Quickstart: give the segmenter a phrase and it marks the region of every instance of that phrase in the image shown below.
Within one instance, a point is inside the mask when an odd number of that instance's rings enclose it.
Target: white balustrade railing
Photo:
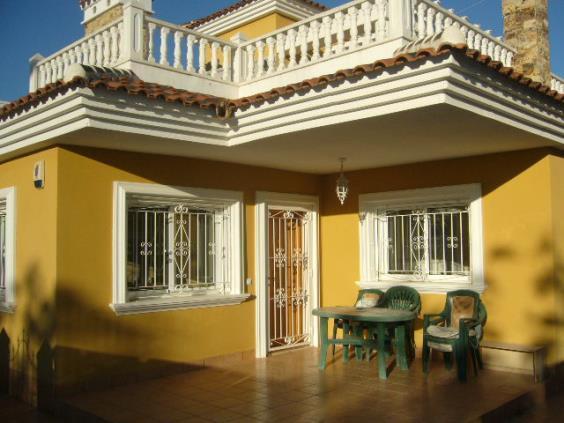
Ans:
[[[40,88],[50,83],[54,83],[58,80],[62,79],[68,67],[73,64],[79,64],[111,67],[118,63],[125,47],[122,42],[123,30],[123,19],[121,19],[79,40],[56,53],[37,62],[32,72],[32,89]]]
[[[240,67],[240,59],[234,54],[237,47],[235,44],[166,22],[145,16],[146,25],[145,27],[147,44],[143,58],[146,62],[210,78],[229,82],[233,81],[234,65]]]
[[[423,0],[415,0],[413,4],[414,38],[420,39],[440,33],[448,26],[454,26],[459,28],[464,34],[466,38],[468,47],[479,51],[493,58],[494,60],[502,62],[506,66],[512,66],[513,58],[515,54],[515,50],[506,44],[499,38],[493,36],[489,30],[483,31],[479,25],[470,23],[465,17],[457,16],[452,9],[447,9],[441,6],[439,1]]]
[[[438,34],[451,25],[458,27],[465,34],[468,46],[492,57],[510,67],[515,51],[495,36],[441,6],[438,1],[424,0],[356,0],[339,7],[321,13],[250,41],[239,44],[223,40],[151,17],[142,10],[132,6],[126,9],[122,18],[46,58],[34,57],[30,85],[31,91],[63,78],[68,67],[74,63],[99,66],[113,66],[141,71],[141,75],[151,81],[170,81],[173,76],[172,72],[209,79],[221,83],[245,83],[296,68],[320,62],[390,41],[402,43]],[[554,79],[553,86],[562,91],[562,80]],[[166,77],[160,78],[150,69],[161,69]]]
[[[314,16],[282,29],[242,44],[237,50],[237,54],[244,55],[246,64],[245,69],[239,74],[235,75],[235,82],[249,81],[268,75],[329,58],[372,44],[376,44],[389,39],[390,25],[390,0],[357,0]]]
[[[560,93],[564,93],[564,79],[560,77],[555,74],[552,74],[551,83],[551,89],[556,91]]]

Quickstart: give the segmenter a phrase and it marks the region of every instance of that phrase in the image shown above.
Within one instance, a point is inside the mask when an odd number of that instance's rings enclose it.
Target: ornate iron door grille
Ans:
[[[309,256],[311,232],[310,221],[310,214],[304,211],[290,210],[269,209],[269,270],[268,274],[269,310],[269,347],[271,351],[309,344],[310,340],[310,315],[309,310],[310,288]]]

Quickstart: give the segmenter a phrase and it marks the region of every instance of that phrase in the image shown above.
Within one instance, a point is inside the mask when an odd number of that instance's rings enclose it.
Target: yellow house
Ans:
[[[180,26],[155,18],[150,0],[82,0],[86,36],[49,57],[34,56],[28,95],[3,107],[0,113],[0,239],[2,251],[0,294],[0,352],[4,388],[34,403],[50,395],[117,384],[222,360],[263,357],[278,350],[318,343],[318,324],[310,311],[319,306],[353,304],[359,288],[387,288],[400,284],[414,287],[422,294],[422,314],[441,311],[448,291],[465,288],[479,292],[489,312],[484,341],[486,365],[512,371],[533,372],[529,356],[518,352],[537,345],[547,350],[546,365],[553,369],[564,360],[564,118],[562,78],[550,74],[547,34],[526,38],[538,46],[521,50],[511,37],[526,15],[512,0],[504,1],[507,40],[502,41],[431,0],[357,0],[330,10],[311,0],[245,0],[205,18]],[[527,23],[542,29],[542,15]],[[419,321],[415,342],[421,346],[421,325]]]

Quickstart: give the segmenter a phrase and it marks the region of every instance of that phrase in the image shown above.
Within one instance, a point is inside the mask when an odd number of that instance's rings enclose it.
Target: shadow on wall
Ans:
[[[18,334],[12,332],[12,340],[9,339],[7,332],[3,330],[4,337],[0,343],[3,351],[0,355],[0,364],[3,374],[7,366],[7,374],[2,377],[9,389],[9,393],[30,403],[36,403],[40,406],[45,406],[50,402],[53,395],[54,377],[54,361],[50,344],[54,331],[54,303],[53,296],[46,291],[46,284],[41,279],[39,268],[38,264],[32,264],[27,270],[23,278],[18,281],[18,306],[15,317]]]
[[[38,265],[32,265],[18,284],[18,319],[18,330],[8,336],[9,328],[0,330],[0,393],[10,394],[32,404],[36,404],[39,409],[57,414],[61,413],[62,398],[67,395],[124,384],[201,368],[203,363],[177,363],[160,360],[144,359],[139,357],[100,353],[71,345],[54,345],[55,326],[58,330],[65,329],[64,335],[71,339],[79,336],[83,339],[93,338],[98,340],[110,336],[117,336],[123,339],[143,343],[137,330],[129,327],[123,321],[118,324],[109,310],[96,308],[71,290],[61,288],[64,284],[59,285],[56,292],[49,292],[42,283]],[[55,315],[55,302],[71,312],[62,316]]]
[[[549,355],[552,359],[554,366],[553,370],[558,370],[564,362],[562,357],[558,357],[559,351],[558,338],[560,332],[564,330],[564,320],[558,309],[559,299],[564,302],[564,281],[561,277],[564,273],[564,262],[557,256],[553,266],[545,266],[530,280],[533,285],[533,295],[525,301],[539,304],[535,311],[531,312],[526,316],[528,320],[536,324],[539,328],[532,343],[538,346],[545,346]],[[518,252],[511,247],[499,247],[492,250],[491,262],[496,264],[509,265],[521,259]],[[536,262],[547,263],[554,260],[554,249],[549,237],[544,237],[538,243],[535,250]],[[490,276],[487,277],[488,283],[488,300],[493,308],[496,301],[503,302],[508,300],[496,292],[497,288],[496,280]],[[497,332],[492,332],[492,328],[486,328],[487,337],[495,339],[501,335]],[[544,306],[552,295],[555,301],[552,307],[547,310]],[[555,364],[555,360],[560,361]]]
[[[9,394],[9,387],[10,365],[10,340],[6,331],[3,328],[0,333],[0,395],[5,395]]]

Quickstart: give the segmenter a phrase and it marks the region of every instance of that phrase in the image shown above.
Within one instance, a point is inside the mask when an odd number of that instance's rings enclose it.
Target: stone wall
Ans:
[[[123,15],[123,8],[121,4],[119,4],[111,8],[104,13],[87,22],[84,26],[85,28],[85,35],[89,35],[93,33],[116,20]]]
[[[550,85],[551,76],[550,61],[550,52],[548,32],[548,0],[503,0],[504,30],[505,41],[518,50],[514,60],[514,67],[532,79]]]

